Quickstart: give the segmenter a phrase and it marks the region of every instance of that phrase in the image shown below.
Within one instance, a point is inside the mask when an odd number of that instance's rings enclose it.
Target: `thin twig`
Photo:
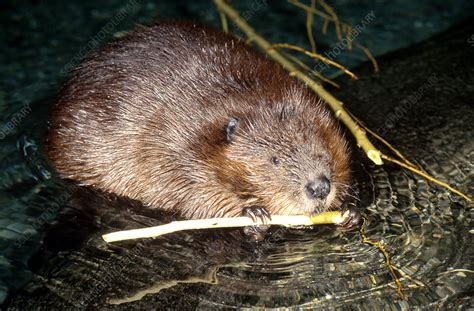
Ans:
[[[473,201],[472,199],[460,191],[443,182],[436,179],[418,169],[415,168],[402,162],[388,156],[384,154],[381,154],[381,157],[386,160],[394,163],[405,168],[422,177],[447,189],[456,194],[462,197],[469,202],[472,203]]]
[[[311,46],[311,50],[313,54],[317,52],[316,45],[313,34],[314,20],[314,13],[310,11],[307,11],[307,16],[306,25],[308,38],[310,42]],[[315,10],[316,4],[316,0],[311,0],[311,8]]]
[[[362,226],[360,230],[360,235],[362,239],[362,242],[373,246],[380,250],[385,258],[385,262],[394,280],[397,287],[397,292],[401,298],[401,299],[405,299],[405,297],[403,292],[401,283],[398,278],[391,263],[390,255],[389,254],[386,250],[383,244],[379,241],[372,241],[367,238],[365,231],[366,224],[366,220],[364,219]]]
[[[341,25],[342,28],[345,25],[349,25],[345,23],[340,21],[336,18],[336,20],[335,20],[332,16],[321,11],[316,9],[314,9],[296,0],[288,0],[289,3],[306,11],[306,12],[310,12],[321,17],[325,19],[325,24],[327,20],[327,23],[332,22],[336,23],[336,21]]]
[[[363,50],[363,51],[367,56],[372,63],[373,67],[374,67],[374,71],[375,73],[379,72],[379,68],[378,63],[375,58],[367,47],[361,45],[356,42],[354,42],[354,45],[358,47]]]
[[[325,18],[324,21],[322,29],[321,33],[322,32],[325,36],[327,33],[327,28],[329,24],[330,20],[327,18]]]
[[[327,12],[332,18],[334,22],[335,27],[338,40],[340,43],[342,40],[342,36],[341,23],[340,23],[336,13],[335,12],[332,7],[327,4],[324,0],[320,0],[321,5]]]
[[[343,32],[346,33],[346,37],[348,45],[348,50],[351,51],[352,49],[352,36],[351,34],[352,30],[352,26],[350,25],[343,25],[342,28]]]
[[[284,55],[289,58],[295,63],[299,65],[302,69],[306,70],[315,76],[320,80],[332,85],[337,88],[340,88],[339,84],[329,79],[320,73],[310,68],[297,58],[291,55],[287,54]]]
[[[322,61],[339,69],[348,75],[353,79],[357,80],[358,78],[356,75],[343,66],[319,54],[316,54],[308,51],[300,47],[289,44],[283,43],[277,43],[270,45],[274,48],[280,48],[293,50],[298,51],[313,58],[318,59]]]
[[[221,22],[223,30],[226,33],[228,33],[229,29],[228,28],[228,23],[226,15],[223,13],[218,14],[220,15]]]

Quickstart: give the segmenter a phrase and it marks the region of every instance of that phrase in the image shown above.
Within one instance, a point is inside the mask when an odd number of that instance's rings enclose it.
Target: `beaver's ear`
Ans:
[[[226,127],[226,141],[229,143],[233,142],[235,137],[235,134],[239,125],[239,119],[232,117],[229,121]]]

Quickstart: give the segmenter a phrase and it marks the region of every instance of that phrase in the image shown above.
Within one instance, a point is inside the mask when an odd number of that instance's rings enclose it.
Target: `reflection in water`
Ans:
[[[216,274],[217,270],[217,266],[206,273],[206,274],[201,277],[190,277],[184,280],[170,280],[166,282],[161,282],[157,285],[145,289],[139,290],[131,296],[125,298],[111,299],[106,302],[109,304],[117,305],[136,301],[141,300],[144,296],[152,294],[157,294],[164,289],[170,288],[178,284],[183,283],[200,283],[217,284]]]

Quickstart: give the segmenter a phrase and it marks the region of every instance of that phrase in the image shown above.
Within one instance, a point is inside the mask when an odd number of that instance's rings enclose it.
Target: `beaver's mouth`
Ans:
[[[331,210],[331,206],[327,205],[324,203],[322,204],[314,205],[309,209],[307,214],[310,216],[315,216],[313,215],[319,214],[326,211]]]
[[[337,189],[333,188],[325,199],[322,199],[315,201],[310,202],[310,205],[308,209],[308,214],[311,216],[324,212],[331,210],[336,210],[340,208],[342,204],[341,200],[337,195]]]

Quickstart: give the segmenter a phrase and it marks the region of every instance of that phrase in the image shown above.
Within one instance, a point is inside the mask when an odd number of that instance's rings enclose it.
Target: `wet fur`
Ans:
[[[138,200],[149,206],[177,212],[188,218],[238,216],[247,205],[263,206],[272,214],[308,214],[340,206],[349,179],[348,152],[345,141],[330,114],[320,100],[301,83],[292,78],[278,66],[235,38],[211,28],[190,23],[164,23],[150,27],[139,27],[125,37],[109,44],[91,56],[75,69],[52,113],[46,144],[48,155],[55,168],[64,177],[111,192]],[[334,186],[327,202],[309,208],[300,191],[308,177],[327,171]],[[226,136],[226,128],[231,118],[240,120],[233,139],[230,143]],[[270,160],[273,155],[281,161],[277,167]]]

